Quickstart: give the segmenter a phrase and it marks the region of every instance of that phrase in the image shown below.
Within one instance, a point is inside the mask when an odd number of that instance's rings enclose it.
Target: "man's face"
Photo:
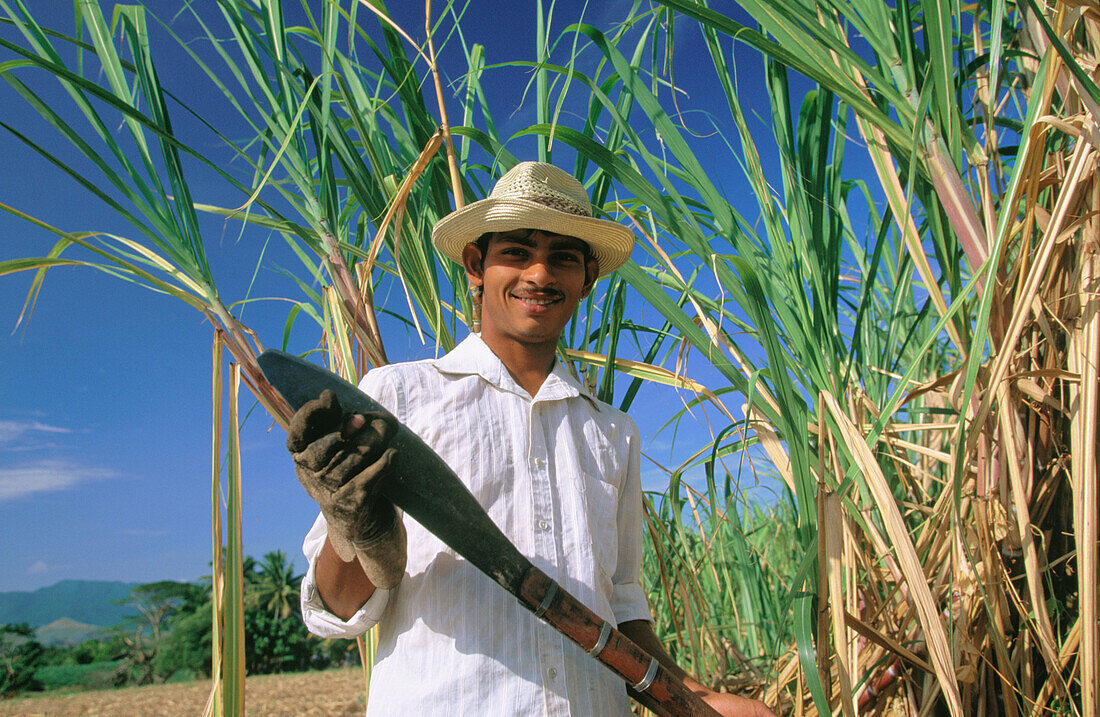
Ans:
[[[598,273],[598,263],[593,259],[586,260],[585,244],[576,238],[527,229],[491,235],[483,258],[475,245],[468,245],[464,252],[464,262],[471,284],[480,284],[483,289],[482,336],[490,345],[497,340],[513,341],[524,344],[555,343],[579,302],[587,295]]]

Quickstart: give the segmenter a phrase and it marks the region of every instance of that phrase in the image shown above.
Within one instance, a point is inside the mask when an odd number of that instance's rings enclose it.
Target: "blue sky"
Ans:
[[[211,328],[196,311],[179,302],[86,268],[59,268],[50,272],[32,315],[15,328],[32,275],[24,273],[0,277],[0,491],[0,591],[34,589],[67,578],[139,581],[166,579],[192,580],[207,572],[210,555]],[[245,552],[256,557],[276,548],[295,555],[316,510],[295,480],[279,428],[258,408],[247,421],[242,437]],[[0,135],[8,172],[0,173],[0,201],[66,230],[100,230],[132,236],[134,230],[6,132]],[[462,25],[468,41],[486,44],[490,62],[533,56],[534,12],[528,4],[474,1]],[[241,296],[266,238],[205,217],[203,230],[214,271],[224,295]],[[162,84],[202,108],[207,87],[167,39],[159,67]],[[49,234],[3,212],[0,225],[4,258],[44,255],[54,241]],[[524,105],[522,77],[489,75],[483,81],[503,108],[517,108],[509,121],[517,128],[528,123],[533,112],[530,94]],[[245,321],[269,347],[280,343],[285,305],[264,304],[246,310]],[[676,80],[697,100],[707,94],[713,68],[693,61],[685,50]],[[652,457],[667,462],[672,435],[656,433],[655,416],[667,417],[668,409],[649,413],[635,411]],[[0,90],[3,119],[24,131],[40,131],[39,123],[5,85]],[[421,357],[432,350],[394,325],[385,328],[390,358]],[[34,11],[42,24],[71,32],[71,3],[56,2]],[[422,3],[392,3],[400,21],[416,38],[423,35]],[[295,293],[286,280],[271,269],[258,276],[259,294]],[[636,406],[675,406],[681,401],[671,390],[651,388],[638,399]],[[580,2],[557,3],[554,20],[557,31],[580,16]],[[598,26],[630,4],[600,2],[586,17]],[[221,203],[216,188],[199,178],[192,184],[197,202]],[[735,184],[740,171],[728,166],[714,168]],[[253,405],[250,393],[241,391],[242,413]],[[693,43],[698,36],[681,31],[678,45]],[[509,149],[521,156],[534,146],[518,143]],[[167,12],[174,4],[153,2],[153,12]],[[47,93],[57,91],[38,76],[34,83]],[[497,108],[498,121],[509,112]]]

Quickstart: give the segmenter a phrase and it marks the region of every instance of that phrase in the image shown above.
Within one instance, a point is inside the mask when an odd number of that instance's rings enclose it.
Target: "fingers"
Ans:
[[[341,430],[341,436],[345,439],[349,438],[359,431],[366,423],[366,418],[361,414],[352,414],[345,421]]]
[[[339,432],[331,432],[314,440],[303,450],[292,455],[294,462],[310,471],[318,473],[328,472],[347,458],[346,443]]]
[[[336,491],[333,497],[335,502],[359,508],[372,501],[374,496],[380,489],[386,471],[390,465],[395,454],[395,449],[389,448],[379,458],[366,465],[352,478]]]
[[[392,527],[395,514],[392,504],[384,497],[379,494],[385,481],[387,470],[395,453],[395,449],[388,449],[382,456],[366,467],[331,495],[330,504],[333,512],[341,516],[345,523],[348,536],[353,542],[369,541]]]
[[[324,390],[319,397],[304,404],[292,417],[287,434],[287,449],[293,453],[299,453],[320,437],[340,429],[343,413],[335,393],[330,390]]]
[[[303,450],[292,455],[296,463],[313,474],[309,480],[332,491],[342,486],[366,468],[377,461],[396,432],[396,423],[392,418],[379,414],[354,414],[347,419],[339,432],[333,431],[314,440]]]
[[[350,444],[338,440],[335,444],[336,449],[327,463],[321,461],[321,468],[316,470],[329,490],[337,490],[379,460],[379,453],[380,447],[373,442]],[[338,439],[339,434],[331,434]]]
[[[362,440],[367,439],[372,440],[372,445],[383,446],[387,445],[396,433],[397,423],[393,417],[380,413],[364,414],[353,414],[344,425],[343,433],[350,439]]]
[[[361,462],[365,465],[377,459],[396,433],[396,420],[382,414],[353,414],[346,420],[340,433],[347,456],[355,455],[365,459]],[[337,456],[338,460],[343,461],[343,456]]]

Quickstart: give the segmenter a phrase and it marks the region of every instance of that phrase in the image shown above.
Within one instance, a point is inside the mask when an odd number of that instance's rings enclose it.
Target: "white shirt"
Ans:
[[[652,617],[640,581],[642,530],[639,433],[629,416],[590,397],[559,361],[534,398],[518,385],[482,339],[473,334],[443,358],[378,367],[367,374],[359,386],[418,435],[452,467],[502,531],[530,561],[610,624]],[[369,690],[368,714],[375,715],[627,715],[629,711],[624,682],[566,638],[534,616],[513,597],[406,515],[408,562],[402,582],[393,590],[378,590],[346,623],[326,610],[315,587],[314,564],[324,542],[326,526],[320,515],[302,546],[310,565],[302,584],[302,611],[308,629],[322,637],[355,637],[380,622],[378,647]]]

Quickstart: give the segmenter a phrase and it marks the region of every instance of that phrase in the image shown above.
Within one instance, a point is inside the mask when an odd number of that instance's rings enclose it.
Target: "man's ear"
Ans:
[[[467,275],[468,283],[472,286],[476,285],[480,286],[483,282],[484,271],[483,267],[484,259],[480,250],[477,245],[473,243],[469,243],[463,249],[462,258],[465,271]]]
[[[599,275],[599,266],[598,262],[594,257],[590,257],[585,264],[585,283],[582,289],[580,297],[582,299],[587,298]]]

